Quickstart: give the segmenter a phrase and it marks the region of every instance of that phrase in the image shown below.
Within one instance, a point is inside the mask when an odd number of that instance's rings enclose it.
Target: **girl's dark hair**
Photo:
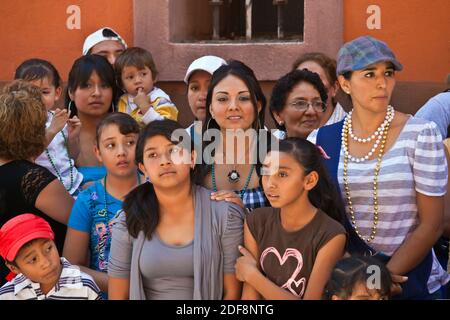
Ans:
[[[264,94],[252,69],[250,68],[242,62],[237,60],[229,60],[228,64],[220,66],[213,74],[208,89],[206,101],[206,116],[202,131],[202,136],[204,136],[208,129],[216,129],[220,130],[218,123],[212,118],[209,106],[211,105],[214,88],[226,77],[230,75],[237,77],[243,81],[249,90],[252,103],[254,107],[254,111],[257,116],[252,124],[252,129],[264,129],[265,111],[267,102]],[[196,183],[202,184],[204,179],[208,174],[212,166],[204,164],[197,170]],[[258,175],[261,167],[260,159],[265,157],[261,155],[258,159],[256,166]],[[204,151],[207,146],[215,141],[214,140],[210,141],[203,141],[202,147]],[[270,146],[272,136],[267,132],[267,145]],[[261,110],[258,114],[257,108],[258,102],[261,106]],[[257,147],[259,151],[259,142],[258,140]]]
[[[128,134],[133,133],[139,134],[140,130],[139,125],[135,119],[128,114],[120,112],[114,112],[107,115],[99,122],[96,128],[96,142],[98,146],[99,144],[101,135],[103,130],[106,126],[114,124],[119,128],[119,132],[124,135]]]
[[[132,190],[126,197],[123,203],[123,209],[126,214],[126,223],[129,234],[136,239],[140,231],[143,231],[146,237],[150,240],[152,235],[156,228],[159,222],[159,204],[153,184],[148,181]],[[145,144],[149,138],[156,136],[162,136],[175,144],[182,142],[182,146],[187,142],[193,151],[193,143],[185,130],[178,122],[167,119],[162,120],[155,120],[142,129],[137,142],[135,160],[136,164],[143,164],[143,156]],[[177,130],[185,133],[186,142],[182,139],[174,141],[172,135]],[[193,172],[191,169],[191,184],[193,181]]]
[[[271,116],[274,121],[276,126],[279,130],[286,131],[285,125],[280,125],[276,119],[273,113],[278,113],[282,111],[286,106],[286,101],[289,95],[292,91],[294,87],[302,82],[306,82],[312,85],[319,93],[322,101],[326,104],[328,96],[326,89],[319,76],[319,75],[306,69],[301,70],[295,70],[288,73],[280,78],[276,83],[272,91],[269,107]]]
[[[19,65],[15,72],[14,79],[22,79],[28,81],[40,80],[47,77],[52,85],[56,88],[60,87],[62,83],[60,76],[56,68],[48,61],[42,59],[35,58],[26,60]]]
[[[69,75],[65,99],[65,105],[68,106],[71,101],[69,94],[74,92],[79,87],[85,87],[87,84],[93,72],[95,71],[104,84],[112,88],[113,93],[112,97],[112,101],[109,112],[113,112],[113,105],[115,104],[118,94],[113,68],[105,57],[95,54],[91,55],[85,55],[77,59],[74,63],[69,73]],[[77,115],[77,108],[73,100],[72,102],[72,114],[69,116]]]
[[[344,209],[334,186],[323,163],[322,156],[316,145],[302,138],[288,138],[279,142],[279,152],[287,153],[292,157],[303,167],[305,176],[313,171],[317,172],[319,178],[315,187],[309,191],[308,198],[313,206],[320,209],[332,218],[342,224],[344,220]]]
[[[355,286],[356,285],[361,282],[367,283],[369,277],[373,276],[374,272],[372,265],[380,269],[380,276],[379,280],[380,288],[377,288],[381,296],[389,298],[392,281],[390,273],[384,264],[375,258],[368,256],[353,256],[339,260],[333,270],[324,291],[324,299],[331,300],[333,295],[335,295],[343,299],[350,297]]]

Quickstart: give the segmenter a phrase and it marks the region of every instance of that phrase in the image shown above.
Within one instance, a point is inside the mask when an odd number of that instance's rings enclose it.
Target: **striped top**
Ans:
[[[390,256],[394,253],[419,223],[416,199],[416,192],[429,196],[441,196],[446,193],[447,177],[447,165],[443,147],[442,139],[434,123],[410,116],[396,141],[384,155],[382,161],[378,179],[378,219],[377,233],[370,246],[376,250]],[[373,220],[373,185],[374,171],[377,159],[357,163],[349,161],[348,168],[350,193],[358,229],[362,236],[366,237],[370,236]],[[345,190],[343,183],[343,150],[341,149],[338,171],[338,178],[341,190]],[[346,211],[349,216],[348,205]],[[344,199],[346,194],[342,192]]]
[[[41,291],[39,283],[33,282],[22,274],[19,274],[10,281],[0,288],[0,300],[100,300],[100,291],[96,284],[90,276],[83,272],[77,267],[70,264],[65,258],[61,258],[62,270],[60,278],[58,282],[46,295]]]

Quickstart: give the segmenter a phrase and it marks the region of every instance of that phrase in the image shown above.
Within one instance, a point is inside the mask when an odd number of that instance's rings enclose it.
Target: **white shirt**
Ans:
[[[75,193],[82,182],[84,176],[77,170],[73,159],[71,159],[67,149],[63,135],[60,130],[55,136],[48,146],[47,149],[55,168],[53,167],[47,154],[45,151],[35,160],[35,163],[46,168],[59,179],[59,175],[62,179],[62,183],[66,189],[70,187],[71,183],[71,172],[72,170],[73,183],[72,187],[67,191],[71,194]],[[53,112],[48,111],[48,115],[46,125],[47,129],[50,125],[54,116]],[[68,140],[68,130],[66,125],[62,130],[62,131]]]

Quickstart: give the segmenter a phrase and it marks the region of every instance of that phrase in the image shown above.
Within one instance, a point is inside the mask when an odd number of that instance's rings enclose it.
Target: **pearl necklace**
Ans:
[[[356,136],[353,132],[352,121],[350,121],[349,126],[349,133],[352,139],[360,143],[364,143],[369,142],[374,139],[380,136],[384,130],[384,127],[390,122],[389,119],[391,119],[391,122],[394,115],[394,110],[392,106],[388,106],[386,114],[385,119],[381,125],[377,128],[373,134],[366,138],[360,138]],[[351,119],[352,115],[352,111],[349,112],[349,116]]]
[[[382,134],[382,139],[380,149],[378,154],[377,161],[374,171],[373,192],[373,204],[374,208],[373,219],[373,224],[370,236],[366,238],[361,235],[357,227],[356,222],[355,213],[353,208],[353,204],[351,199],[350,192],[348,176],[348,162],[351,157],[348,151],[348,137],[349,133],[348,126],[344,128],[342,136],[343,145],[344,149],[344,161],[343,176],[344,188],[352,225],[355,230],[356,234],[363,240],[369,243],[374,240],[377,232],[378,216],[378,178],[379,172],[381,168],[381,163],[384,152],[385,145],[390,124],[391,120],[386,125]]]
[[[349,153],[348,148],[347,142],[344,138],[344,131],[346,131],[348,135],[352,124],[351,118],[352,112],[347,115],[344,121],[344,125],[342,131],[342,142],[344,153],[347,153],[350,161],[360,163],[358,162],[363,162],[367,160],[374,154],[380,143],[382,137],[381,133],[385,131],[392,121],[395,115],[395,112],[392,106],[389,106],[385,120],[377,130],[376,132],[380,131],[381,126],[383,130],[377,134],[377,139],[374,144],[370,151],[365,156],[361,157],[354,157]],[[372,139],[368,140],[366,139],[365,143]]]

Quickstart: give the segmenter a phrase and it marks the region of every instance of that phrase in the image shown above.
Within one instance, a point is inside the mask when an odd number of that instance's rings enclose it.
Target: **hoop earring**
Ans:
[[[262,130],[261,121],[260,123],[260,119],[257,115],[256,131],[258,132],[261,128]]]
[[[115,105],[113,101],[112,104],[112,112],[115,112]]]
[[[70,100],[68,106],[68,111],[69,117],[71,115],[72,111],[72,102],[74,101]]]
[[[206,130],[207,133],[209,130],[210,121],[213,119],[211,118],[210,117],[207,123]]]

